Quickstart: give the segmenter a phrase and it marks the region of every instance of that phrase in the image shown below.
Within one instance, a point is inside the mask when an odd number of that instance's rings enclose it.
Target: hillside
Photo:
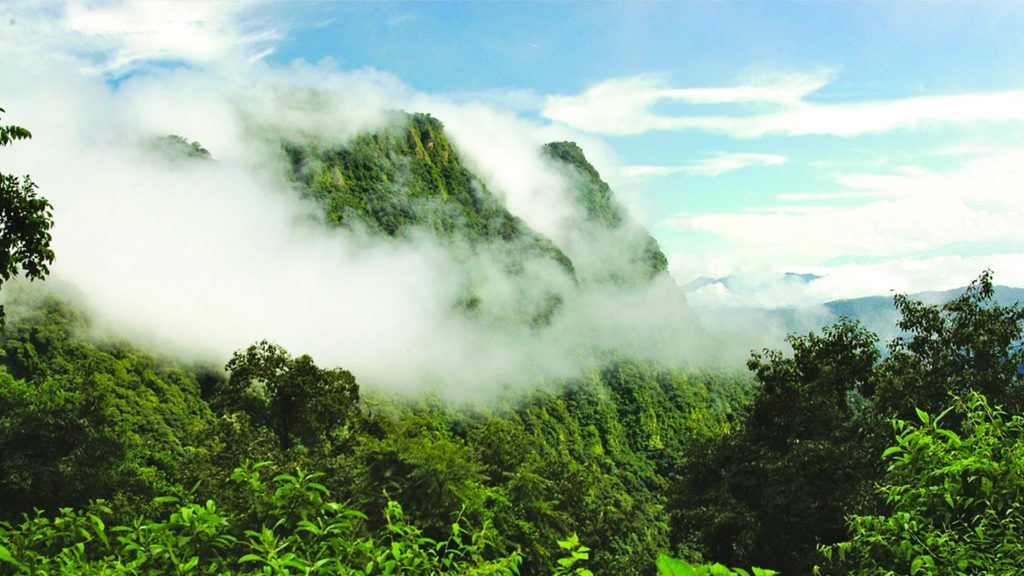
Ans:
[[[89,319],[64,300],[22,294],[9,303],[11,318],[0,334],[0,482],[0,547],[44,567],[58,561],[40,542],[19,539],[18,530],[36,530],[59,507],[87,507],[94,498],[109,502],[91,512],[109,526],[140,521],[147,514],[173,513],[179,498],[216,501],[216,508],[204,508],[209,529],[239,542],[196,551],[202,561],[234,573],[251,573],[235,560],[242,555],[244,531],[270,525],[296,551],[315,544],[279,516],[299,503],[283,504],[279,475],[314,470],[326,473],[315,484],[367,519],[346,527],[345,547],[359,538],[389,538],[416,547],[389,529],[391,502],[401,502],[407,522],[438,542],[448,537],[452,522],[461,522],[489,558],[516,557],[522,574],[550,574],[559,555],[557,541],[573,533],[601,547],[592,555],[596,574],[644,574],[670,542],[666,507],[677,468],[694,446],[730,429],[750,385],[742,374],[679,371],[624,358],[566,382],[474,408],[459,409],[428,399],[405,398],[364,391],[346,370],[318,368],[309,356],[295,356],[264,341],[238,353],[227,363],[228,377],[215,367],[196,367],[156,358],[123,341],[93,338]],[[99,540],[89,540],[85,574],[113,561],[130,561],[120,550],[93,548]],[[156,554],[138,564],[157,571],[173,569],[173,561]],[[16,531],[8,523],[37,508],[48,511]],[[183,551],[203,544],[182,532],[169,547]],[[71,545],[82,535],[54,526],[54,537]],[[333,518],[329,509],[315,509],[325,522]],[[180,516],[163,525],[174,535]],[[344,557],[370,559],[350,550]],[[315,499],[302,506],[321,506]]]
[[[558,263],[570,275],[574,274],[572,263],[551,241],[531,229],[520,219],[511,214],[479,178],[467,169],[445,134],[441,122],[426,114],[407,114],[395,112],[390,127],[371,133],[363,133],[343,147],[322,148],[313,143],[286,142],[284,146],[294,178],[313,197],[323,205],[328,223],[337,226],[364,226],[375,232],[392,236],[407,234],[413,229],[425,229],[450,242],[464,242],[474,247],[497,243],[520,260],[533,257],[548,258]]]
[[[443,123],[429,115],[393,112],[387,128],[359,135],[343,146],[326,147],[314,141],[283,143],[292,177],[303,194],[316,200],[322,207],[327,224],[387,237],[412,238],[425,232],[444,244],[457,258],[470,263],[463,296],[452,305],[482,319],[538,327],[549,325],[568,299],[577,298],[592,285],[643,286],[655,280],[668,283],[667,260],[654,239],[631,218],[575,142],[548,143],[542,150],[568,182],[571,197],[579,204],[581,219],[564,223],[565,233],[560,244],[530,228],[524,221],[511,213],[480,177],[469,170],[444,131]],[[478,270],[495,266],[510,285],[498,303],[488,301]],[[685,298],[679,297],[677,305],[685,307]]]
[[[331,267],[340,258],[344,273],[312,305],[314,319],[303,325],[328,354],[340,344],[322,335],[364,312],[374,320],[406,296],[329,317],[339,286],[359,280],[346,265],[346,252],[402,250],[429,255],[462,290],[446,291],[426,312],[442,316],[417,340],[407,340],[359,367],[323,366],[304,350],[289,351],[268,335],[210,365],[94,318],[88,301],[63,284],[3,286],[9,317],[0,338],[0,574],[368,574],[635,575],[684,573],[747,574],[702,562],[716,558],[736,566],[769,565],[790,573],[874,574],[871,565],[900,567],[885,573],[916,573],[928,562],[1006,570],[1019,560],[1020,494],[1021,447],[1024,307],[1001,304],[1021,292],[995,288],[989,271],[963,290],[898,298],[889,310],[877,298],[833,303],[822,314],[896,315],[905,333],[881,354],[878,335],[846,318],[817,332],[786,338],[791,351],[764,350],[748,357],[749,376],[714,362],[740,339],[713,339],[697,326],[656,242],[628,214],[575,143],[558,142],[537,150],[562,176],[577,210],[554,239],[542,236],[514,215],[462,161],[437,120],[425,115],[397,115],[391,126],[327,149],[310,142],[283,144],[290,178],[281,210],[303,205],[301,226],[284,230],[316,237],[329,259],[305,260],[293,273],[303,285],[326,281],[308,261]],[[218,160],[199,143],[172,136],[156,148],[165,158],[149,170],[162,178],[219,176]],[[954,530],[963,539],[938,551],[907,546],[903,531],[924,525],[923,543]],[[367,388],[360,372],[376,364],[399,367],[416,351],[429,361],[409,371],[378,371]],[[377,289],[424,279],[403,268],[378,279]],[[388,373],[429,384],[413,390],[384,386]],[[380,330],[388,345],[409,316],[398,315]],[[904,494],[941,475],[941,497],[930,487],[911,499]],[[322,222],[310,221],[309,206],[319,207]],[[166,317],[165,323],[192,326],[182,318]],[[249,305],[246,315],[272,314]]]
[[[224,360],[225,366],[194,365],[101,331],[82,307],[56,292],[20,286],[5,291],[12,317],[0,333],[0,426],[0,550],[46,565],[49,551],[18,539],[17,517],[41,508],[40,524],[63,507],[87,507],[96,499],[107,501],[94,514],[106,524],[141,522],[174,498],[216,499],[222,544],[196,554],[205,564],[244,573],[239,556],[248,531],[284,518],[280,492],[268,494],[258,474],[275,483],[307,469],[325,473],[316,483],[363,518],[338,545],[371,538],[400,540],[391,530],[395,504],[402,503],[406,520],[429,539],[460,538],[450,531],[454,521],[473,531],[478,553],[499,564],[514,561],[522,574],[549,574],[558,564],[558,542],[573,534],[602,547],[592,554],[597,574],[645,574],[670,543],[667,505],[678,467],[695,445],[730,430],[750,390],[748,376],[736,372],[685,369],[631,356],[625,324],[644,334],[633,349],[676,343],[681,326],[673,314],[687,306],[666,272],[666,259],[651,236],[627,212],[576,144],[561,141],[538,150],[564,177],[580,209],[559,244],[532,229],[513,214],[464,163],[437,120],[425,114],[397,114],[386,129],[359,135],[343,146],[325,147],[312,141],[283,143],[295,191],[318,202],[326,225],[377,242],[422,243],[427,236],[461,264],[450,271],[466,285],[463,299],[449,304],[464,319],[483,325],[482,336],[499,337],[509,324],[527,329],[533,351],[569,338],[591,347],[600,363],[548,382],[540,370],[523,371],[518,388],[504,391],[497,384],[479,383],[495,392],[483,403],[455,407],[422,395],[400,396],[361,388],[358,375],[339,367],[321,369],[311,357],[262,340]],[[215,170],[217,161],[202,145],[176,136],[156,140],[162,170]],[[488,303],[485,279],[495,270],[518,297]],[[137,562],[151,571],[170,570],[174,565],[158,555]],[[88,553],[89,570],[126,560]],[[660,326],[643,322],[642,309],[670,320]],[[273,524],[281,539],[304,533]],[[311,502],[303,514],[330,514]],[[250,483],[241,497],[236,482],[246,477]],[[310,544],[297,535],[295,550]]]
[[[563,173],[572,183],[573,196],[585,212],[585,218],[581,221],[573,223],[576,242],[586,246],[586,251],[580,246],[572,252],[580,254],[579,258],[586,258],[587,253],[597,253],[601,256],[595,261],[589,259],[585,268],[595,280],[631,284],[647,282],[658,276],[667,274],[667,259],[656,241],[649,233],[630,218],[625,208],[615,200],[612,190],[586,158],[581,148],[573,142],[554,142],[544,145],[544,152],[559,163]],[[593,250],[595,242],[600,249]]]

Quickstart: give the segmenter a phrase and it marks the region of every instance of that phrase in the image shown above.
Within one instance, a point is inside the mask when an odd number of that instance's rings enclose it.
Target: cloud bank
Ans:
[[[626,175],[633,177],[640,177],[663,176],[681,173],[700,176],[708,176],[712,177],[749,167],[777,166],[786,163],[787,157],[776,154],[750,153],[728,153],[720,152],[715,156],[680,166],[658,166],[642,165],[628,166],[624,168]]]
[[[1016,285],[1024,284],[1017,251],[1024,239],[1017,224],[1024,216],[1024,201],[1018,191],[1024,179],[1024,149],[1005,149],[968,160],[955,169],[940,170],[911,167],[883,173],[867,172],[839,172],[832,177],[845,192],[820,195],[783,196],[783,203],[772,207],[731,212],[675,215],[665,225],[716,236],[737,247],[706,257],[691,254],[684,259],[688,271],[764,274],[764,263],[791,262],[794,269],[829,277],[802,291],[803,297],[821,301],[883,292],[890,289],[916,291],[951,288],[965,284],[985,268],[994,268],[999,282]],[[853,200],[854,205],[835,205],[835,200]]]
[[[525,222],[558,241],[564,222],[580,217],[579,208],[569,201],[568,181],[540,154],[542,128],[479,104],[457,104],[415,92],[393,77],[372,70],[344,71],[330,64],[275,67],[243,57],[230,66],[142,67],[112,84],[91,65],[94,60],[64,53],[49,57],[39,52],[32,58],[0,61],[0,77],[16,80],[3,95],[10,121],[30,127],[35,139],[4,151],[4,165],[32,175],[55,208],[53,286],[69,285],[96,319],[98,328],[192,359],[222,364],[234,351],[265,337],[297,353],[310,353],[321,364],[349,368],[365,387],[396,391],[430,391],[455,399],[486,399],[502,389],[571,377],[596,366],[602,352],[613,350],[674,364],[701,362],[706,355],[678,288],[667,277],[643,287],[577,286],[542,262],[528,262],[530,286],[489,257],[486,247],[470,259],[425,233],[394,240],[321,225],[319,207],[303,200],[288,179],[277,142],[282,138],[312,139],[324,145],[342,145],[359,132],[381,127],[394,107],[430,111],[443,120],[467,161]],[[494,307],[512,306],[522,291],[556,289],[568,296],[551,326],[539,331],[520,324],[481,322],[454,309],[469,278]],[[212,162],[172,162],[148,149],[150,138],[173,133],[199,141],[215,155]],[[111,49],[108,70],[162,55],[165,44],[141,49],[131,38]],[[66,20],[102,36],[108,25],[94,12],[84,21],[70,9]],[[183,52],[197,62],[207,56]]]
[[[647,74],[603,81],[576,95],[556,95],[547,97],[542,113],[544,117],[580,130],[609,135],[633,135],[653,131],[699,131],[723,134],[737,138],[754,138],[769,135],[831,135],[848,137],[937,124],[976,122],[1024,121],[1024,91],[1018,90],[960,94],[919,96],[890,100],[832,103],[815,102],[812,95],[829,84],[834,75],[830,70],[815,73],[780,75],[755,79],[749,83],[721,88],[673,88],[664,76]],[[691,105],[692,113],[669,113],[658,111],[657,106],[674,103]],[[711,107],[732,106],[730,114],[715,114]]]

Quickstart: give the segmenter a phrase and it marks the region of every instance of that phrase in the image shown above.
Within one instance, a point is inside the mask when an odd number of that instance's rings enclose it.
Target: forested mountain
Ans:
[[[577,248],[573,253],[585,258],[587,254],[599,253],[601,257],[595,262],[592,256],[582,268],[587,272],[589,278],[616,282],[635,283],[648,281],[667,272],[668,263],[656,240],[645,230],[630,218],[624,207],[615,200],[612,190],[586,158],[581,148],[573,142],[554,142],[544,145],[545,154],[559,162],[559,168],[570,178],[574,198],[584,208],[585,216],[582,220],[568,224],[577,232],[573,239],[588,246],[587,250]],[[602,246],[600,242],[612,242],[615,246]],[[600,250],[593,250],[596,241]]]
[[[747,372],[715,363],[661,363],[635,345],[682,346],[677,323],[653,326],[656,317],[690,320],[683,295],[667,276],[665,256],[572,142],[551,143],[538,151],[565,179],[578,210],[557,238],[547,238],[516,217],[465,164],[434,117],[396,112],[386,127],[339,144],[293,139],[279,143],[291,191],[315,201],[324,223],[373,238],[411,240],[425,235],[454,254],[464,291],[449,307],[466,322],[558,339],[581,327],[607,326],[594,340],[593,362],[568,378],[546,379],[524,371],[520,388],[494,387],[488,399],[458,404],[425,393],[400,395],[361,386],[360,375],[274,343],[273,333],[213,365],[198,364],[97,329],[87,307],[44,285],[3,286],[8,317],[0,339],[0,574],[750,574],[708,562],[777,568],[784,574],[1012,574],[1021,566],[1024,486],[1024,349],[1024,307],[999,302],[990,271],[941,304],[896,296],[899,337],[885,344],[865,326],[847,318],[808,335],[788,337],[789,351],[766,349],[749,357]],[[618,323],[565,325],[581,307],[595,307],[594,316],[649,314],[655,338],[634,342]],[[212,155],[199,143],[172,136],[159,142],[160,153],[209,165]],[[474,263],[495,262],[515,296],[492,302]],[[722,342],[705,345],[709,357]]]
[[[322,204],[326,221],[331,225],[366,229],[375,234],[402,236],[425,232],[435,235],[464,260],[482,258],[497,264],[514,279],[519,293],[514,305],[520,318],[525,311],[527,324],[538,326],[549,323],[566,298],[582,284],[645,284],[654,280],[667,281],[667,260],[656,241],[631,218],[575,142],[558,142],[545,145],[543,151],[569,183],[571,198],[578,203],[579,215],[562,223],[563,233],[557,241],[540,234],[508,211],[501,199],[489,190],[484,181],[467,168],[438,120],[426,114],[393,113],[388,126],[375,132],[362,134],[343,146],[325,146],[315,141],[285,142],[283,146],[293,176],[303,192]],[[466,278],[466,294],[459,304],[472,313],[488,309],[472,278]]]
[[[98,513],[108,525],[167,508],[148,504],[156,496],[182,493],[200,503],[211,497],[240,525],[237,532],[254,527],[252,514],[269,513],[238,499],[230,480],[234,468],[265,461],[264,478],[301,468],[327,473],[316,481],[349,507],[367,514],[356,532],[369,536],[388,529],[383,513],[390,498],[402,503],[407,516],[430,538],[444,540],[455,518],[479,532],[493,554],[522,554],[521,574],[549,574],[558,555],[556,542],[576,532],[584,542],[601,543],[591,555],[599,574],[647,573],[657,553],[671,548],[665,502],[687,448],[730,429],[749,388],[741,374],[678,372],[624,359],[558,387],[476,409],[456,409],[436,402],[361,394],[350,374],[318,368],[307,355],[294,358],[281,348],[263,342],[237,354],[227,366],[231,377],[155,359],[122,342],[92,342],[85,318],[66,303],[48,297],[26,309],[16,304],[2,340],[0,443],[6,456],[0,464],[0,508],[8,522],[35,509],[54,511],[63,506],[86,507],[92,499],[104,499],[113,511]],[[41,548],[7,534],[0,542],[9,549],[53,551],[72,542]],[[139,566],[160,566],[156,555]]]
[[[870,296],[858,298],[830,301],[825,304],[826,309],[833,315],[833,320],[844,317],[862,321],[874,330],[880,332],[896,324],[899,317],[899,311],[891,296]],[[942,291],[929,291],[910,294],[910,298],[929,304],[945,304],[961,296],[967,291],[968,286]],[[997,285],[993,287],[995,301],[1002,306],[1009,306],[1024,302],[1024,289],[1006,286]]]
[[[285,142],[284,147],[295,179],[324,206],[327,220],[334,225],[361,225],[390,236],[405,234],[414,228],[425,229],[450,242],[461,242],[474,246],[497,243],[521,259],[533,256],[549,258],[561,265],[567,274],[573,275],[573,264],[551,241],[534,231],[507,210],[500,200],[491,193],[480,179],[465,167],[438,120],[428,115],[395,112],[390,126],[376,132],[360,134],[348,145],[323,149],[314,143]]]
[[[401,502],[407,518],[432,539],[456,538],[451,522],[463,522],[488,558],[514,558],[520,574],[550,574],[561,554],[579,553],[580,543],[560,552],[557,544],[576,533],[583,543],[603,543],[590,556],[602,574],[648,573],[658,553],[669,550],[668,491],[689,446],[731,429],[751,385],[741,372],[681,370],[607,351],[601,368],[558,383],[538,382],[480,405],[456,407],[428,398],[401,398],[360,389],[356,376],[342,369],[325,369],[270,342],[257,343],[226,361],[225,369],[184,365],[168,356],[159,360],[116,337],[96,339],[87,314],[59,295],[23,288],[8,293],[12,319],[1,335],[0,444],[7,455],[0,465],[0,508],[7,527],[0,545],[36,562],[67,543],[42,546],[19,540],[18,531],[45,525],[50,513],[67,506],[89,509],[109,524],[161,513],[159,496],[217,501],[234,543],[212,556],[199,552],[200,564],[234,572],[246,568],[231,551],[244,544],[244,531],[269,521],[271,511],[232,493],[234,478],[257,463],[265,479],[300,468],[325,473],[316,482],[348,507],[366,514],[352,527],[354,539],[391,535],[390,501]],[[558,315],[563,302],[593,289],[610,291],[670,282],[658,244],[631,218],[575,144],[561,141],[538,150],[571,184],[571,198],[579,204],[578,219],[566,222],[565,250],[514,216],[464,164],[437,120],[427,115],[397,113],[387,127],[336,147],[312,141],[284,141],[281,146],[298,193],[319,203],[326,223],[370,235],[403,238],[429,234],[464,261],[495,260],[516,286],[542,285],[546,291],[539,300],[520,299],[504,318],[521,318],[533,329],[545,329]],[[158,554],[130,561],[109,547],[79,570],[157,570],[171,560]],[[203,145],[175,136],[155,140],[154,151],[174,162],[211,158]],[[464,299],[451,305],[473,320],[485,308],[469,275]],[[18,517],[45,511],[18,529]],[[51,570],[70,569],[54,555]],[[671,305],[686,307],[681,293]]]

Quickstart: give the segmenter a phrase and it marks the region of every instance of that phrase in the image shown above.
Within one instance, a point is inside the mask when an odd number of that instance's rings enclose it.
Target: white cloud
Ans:
[[[793,193],[780,193],[776,197],[780,202],[826,201],[844,199],[867,198],[877,196],[875,192],[865,192],[843,191],[841,192],[819,192],[809,193],[805,192]]]
[[[675,285],[667,279],[640,287],[598,286],[577,283],[549,258],[528,259],[517,272],[484,246],[476,256],[425,235],[395,240],[317,225],[320,208],[300,199],[282,166],[279,139],[312,137],[324,145],[342,144],[358,132],[379,128],[394,107],[431,112],[446,122],[461,156],[481,173],[491,190],[506,197],[509,209],[541,230],[557,234],[563,219],[577,217],[579,208],[568,201],[566,178],[543,158],[538,147],[551,128],[478,104],[465,105],[418,93],[390,75],[371,70],[343,71],[330,64],[275,66],[263,62],[147,68],[111,84],[101,75],[83,74],[80,60],[49,52],[50,39],[20,47],[30,57],[0,59],[0,77],[10,81],[3,96],[12,121],[32,129],[35,138],[4,151],[5,165],[31,174],[56,209],[52,243],[57,254],[48,285],[71,284],[98,325],[166,352],[221,363],[235,350],[267,337],[295,352],[312,354],[321,364],[351,368],[363,386],[400,391],[431,390],[454,399],[492,398],[498,388],[572,377],[597,365],[600,352],[613,349],[638,357],[681,363],[710,357],[705,344],[692,342],[693,322]],[[201,141],[216,158],[208,163],[169,163],[146,152],[144,142],[171,132]],[[535,330],[505,319],[522,311],[518,304],[548,296],[549,291],[563,296],[563,307],[548,330]],[[627,246],[601,237],[597,243],[574,246],[593,253],[578,262],[612,259]],[[477,290],[490,317],[470,318],[456,306],[469,286]]]
[[[1024,286],[1024,254],[1013,253],[981,256],[942,256],[926,258],[896,258],[874,263],[854,263],[831,266],[814,266],[790,269],[783,267],[752,267],[732,269],[728,285],[712,284],[688,294],[689,303],[699,307],[725,308],[801,308],[814,306],[830,301],[898,293],[914,293],[936,290],[945,290],[965,286],[987,268],[993,269],[996,283],[1015,286]],[[785,276],[785,272],[793,270],[820,276],[811,282],[798,282]]]
[[[677,89],[668,86],[666,78],[660,75],[648,74],[605,81],[576,96],[548,96],[542,113],[545,117],[586,131],[610,134],[637,134],[653,130],[694,129],[713,129],[723,121],[712,117],[683,117],[658,114],[652,108],[657,102],[670,101],[692,104],[749,104],[792,105],[798,103],[803,95],[814,91],[826,85],[830,72],[808,75],[794,75],[765,78],[755,84],[734,87]]]
[[[785,156],[774,154],[748,153],[719,153],[718,155],[681,166],[661,166],[639,165],[625,167],[624,172],[631,177],[665,176],[682,173],[703,176],[715,176],[753,166],[772,166],[784,164],[788,161]]]
[[[1024,286],[1024,253],[982,256],[948,256],[928,258],[895,258],[881,262],[791,269],[753,266],[747,269],[732,269],[726,283],[710,284],[687,294],[688,300],[708,328],[739,347],[752,350],[778,346],[787,333],[804,333],[817,330],[837,319],[834,312],[823,306],[826,302],[870,296],[892,297],[896,293],[912,294],[934,290],[945,290],[965,286],[986,268],[994,270],[996,283],[1014,286]],[[858,318],[884,342],[898,335],[897,314],[887,309],[865,309]],[[793,271],[818,276],[807,282],[786,274]]]
[[[258,60],[270,53],[282,33],[272,25],[253,18],[253,2],[177,2],[162,0],[144,2],[117,1],[99,4],[82,2],[52,3],[43,5],[14,3],[0,10],[0,16],[14,23],[6,41],[0,40],[5,53],[24,52],[41,46],[53,53],[79,58],[87,70],[100,73],[124,73],[150,62],[204,64]],[[41,8],[46,10],[48,18],[39,17]]]
[[[783,206],[732,213],[682,215],[670,220],[669,224],[685,229],[716,233],[742,243],[777,246],[797,254],[829,255],[850,254],[885,256],[911,253],[958,241],[979,241],[1024,238],[1018,223],[1024,214],[1024,198],[1018,193],[1024,181],[1024,150],[1010,150],[994,156],[970,161],[952,172],[932,172],[919,169],[899,174],[843,174],[836,177],[840,183],[853,189],[851,193],[875,196],[881,199],[858,206]]]
[[[850,136],[916,127],[937,123],[959,123],[981,121],[1024,121],[1024,90],[946,95],[917,96],[887,101],[869,101],[826,104],[809,101],[808,96],[827,85],[833,74],[826,71],[813,74],[781,76],[743,85],[720,88],[672,88],[663,76],[645,75],[609,80],[598,84],[575,96],[549,96],[542,111],[545,117],[586,131],[615,135],[639,134],[655,130],[695,130],[726,134],[738,138],[752,138],[772,134],[797,135],[823,134]],[[680,102],[693,105],[696,112],[690,114],[670,114],[654,110],[658,103]],[[700,112],[700,105],[741,105],[732,116]]]
[[[954,269],[961,275],[976,274],[985,266],[986,256],[951,256],[949,261],[926,256],[957,245],[1020,246],[1024,241],[1024,231],[1019,224],[1024,218],[1024,197],[1019,193],[1024,183],[1024,149],[1014,149],[969,161],[952,171],[903,170],[894,174],[840,174],[835,178],[853,191],[816,195],[791,195],[787,205],[723,213],[677,215],[667,223],[683,230],[709,233],[723,240],[727,248],[699,254],[677,254],[671,258],[673,271],[681,281],[700,275],[715,276],[753,270],[770,277],[796,268],[829,276],[829,281],[814,282],[832,297],[862,295],[862,290],[907,290],[934,289],[945,285],[940,280],[954,270],[948,262],[965,263]],[[840,267],[821,267],[821,263],[844,255],[877,260],[877,264]],[[823,198],[842,198],[848,195],[855,198],[861,194],[867,201],[858,205],[800,204],[798,200],[819,201]],[[1018,256],[992,256],[997,262],[1009,262]],[[909,278],[921,278],[922,282],[912,282]]]

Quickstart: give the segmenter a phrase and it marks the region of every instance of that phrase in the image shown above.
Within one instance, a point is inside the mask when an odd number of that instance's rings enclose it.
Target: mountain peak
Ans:
[[[585,211],[586,221],[580,232],[580,241],[590,246],[606,242],[605,253],[601,259],[599,273],[617,282],[644,282],[667,272],[668,261],[657,242],[640,224],[631,219],[626,208],[617,202],[611,189],[574,141],[550,142],[544,146],[544,152],[559,165],[570,182],[575,199]],[[564,247],[575,260],[574,250]]]

